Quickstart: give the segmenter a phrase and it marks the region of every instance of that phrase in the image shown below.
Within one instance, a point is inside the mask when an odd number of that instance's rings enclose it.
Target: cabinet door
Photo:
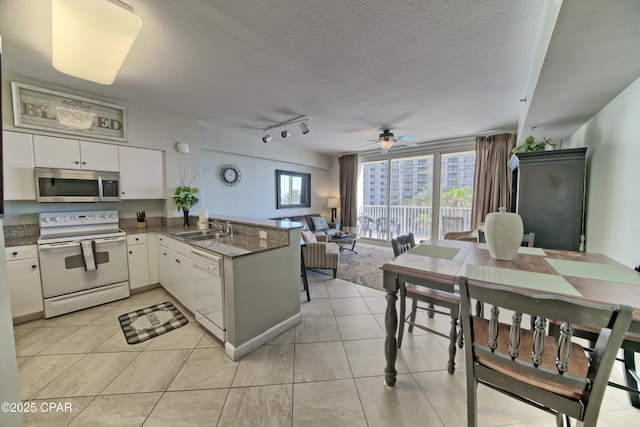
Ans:
[[[7,277],[10,294],[12,313],[13,318],[29,315],[41,312],[44,310],[39,267],[39,263],[37,258],[25,259],[7,262]]]
[[[164,199],[164,191],[163,156],[162,151],[120,146],[118,148],[119,155],[120,173],[121,197],[123,200],[132,199]]]
[[[193,287],[193,266],[190,258],[188,258],[180,254],[177,254],[176,283],[176,287],[178,287],[180,296],[179,301],[188,309],[192,312],[195,312],[195,299]]]
[[[80,141],[80,149],[81,165],[82,169],[101,171],[111,171],[115,172],[119,171],[118,146],[111,144],[96,143],[85,141]]]
[[[158,254],[157,233],[147,233],[147,246],[149,262],[149,283],[155,284],[160,282],[159,275]]]
[[[43,167],[69,169],[81,169],[79,141],[70,139],[49,137],[40,135],[33,135],[34,155],[34,162],[36,167]]]
[[[178,283],[177,281],[178,277],[176,272],[177,268],[177,264],[176,260],[178,256],[178,253],[164,246],[160,245],[159,247],[158,256],[160,282],[163,288],[177,299],[180,300]]]
[[[147,244],[138,244],[134,245],[128,246],[129,283],[130,289],[134,289],[149,285],[150,284],[149,275],[149,262],[147,248]]]
[[[23,133],[9,132],[5,131],[3,134],[3,156],[4,190],[3,194],[5,200],[36,200],[34,170],[34,157],[33,150],[32,135]]]

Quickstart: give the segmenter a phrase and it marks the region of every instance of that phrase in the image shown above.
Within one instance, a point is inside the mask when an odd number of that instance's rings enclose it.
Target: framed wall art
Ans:
[[[121,106],[55,91],[17,82],[12,82],[13,107],[14,111],[14,123],[16,127],[28,128],[80,136],[127,142],[126,128],[126,109]]]

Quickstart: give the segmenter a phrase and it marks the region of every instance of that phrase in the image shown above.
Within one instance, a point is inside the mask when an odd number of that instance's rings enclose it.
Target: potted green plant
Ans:
[[[184,215],[184,226],[189,226],[189,209],[195,205],[199,200],[196,194],[200,191],[196,188],[185,185],[179,185],[176,189],[173,196],[178,209],[178,211],[182,211]]]
[[[519,145],[512,149],[512,153],[523,153],[539,151],[545,150],[547,145],[551,146],[554,149],[558,146],[548,138],[542,138],[541,140],[537,140],[532,136],[527,137],[523,143]]]

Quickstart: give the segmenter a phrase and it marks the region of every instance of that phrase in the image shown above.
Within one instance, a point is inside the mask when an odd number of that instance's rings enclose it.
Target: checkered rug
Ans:
[[[165,302],[160,304],[155,305],[122,315],[118,318],[128,343],[129,344],[136,344],[178,328],[189,322],[171,302]]]

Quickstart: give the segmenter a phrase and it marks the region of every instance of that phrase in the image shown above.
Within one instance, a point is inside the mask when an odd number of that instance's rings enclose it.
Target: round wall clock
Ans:
[[[241,175],[239,168],[235,165],[231,164],[228,164],[223,166],[220,170],[220,178],[224,184],[229,186],[233,186],[237,185],[240,181]]]

